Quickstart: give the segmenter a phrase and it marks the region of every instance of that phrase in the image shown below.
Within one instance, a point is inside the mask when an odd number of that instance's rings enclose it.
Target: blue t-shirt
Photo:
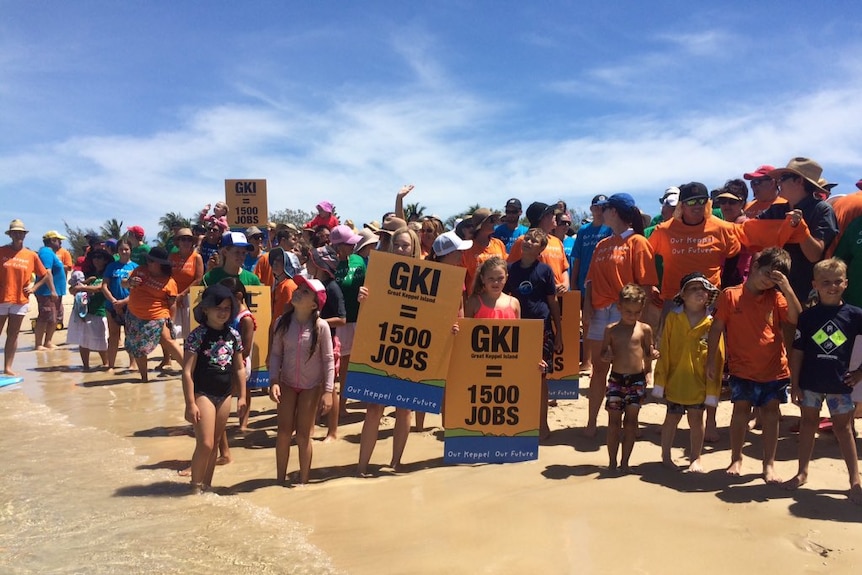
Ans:
[[[125,264],[115,261],[108,264],[103,274],[103,278],[108,284],[108,288],[111,294],[117,299],[125,299],[129,294],[129,290],[121,286],[121,281],[128,278],[132,271],[139,265],[131,261]],[[106,308],[113,311],[113,305],[111,301],[106,300]]]
[[[573,234],[572,236],[566,235],[562,242],[564,251],[569,265],[570,270],[574,261],[573,250],[575,242],[575,237]]]
[[[506,250],[507,253],[511,252],[511,248],[516,240],[527,232],[528,228],[523,225],[518,225],[513,231],[504,223],[496,226],[492,235],[492,237],[499,239],[505,244]]]
[[[844,377],[848,370],[852,351],[856,337],[862,334],[862,309],[848,304],[833,306],[819,304],[800,313],[793,343],[793,350],[802,350],[804,355],[799,378],[799,385],[801,389],[819,393],[836,394],[850,394],[853,388],[844,384]]]
[[[526,319],[544,319],[547,324],[550,320],[550,310],[547,298],[556,294],[556,287],[553,270],[547,264],[537,261],[528,267],[522,267],[519,260],[508,265],[508,277],[503,291],[519,300],[521,307],[521,318]]]
[[[574,245],[572,252],[571,263],[575,260],[579,261],[578,277],[576,278],[577,289],[583,293],[586,278],[596,246],[601,240],[612,235],[612,230],[607,226],[603,225],[599,226],[594,226],[591,222],[581,226],[576,235]]]
[[[51,271],[55,290],[58,296],[63,296],[67,294],[65,268],[60,260],[52,248],[48,246],[44,246],[38,250],[38,255],[45,268]],[[51,291],[49,286],[42,284],[34,293],[39,296],[51,296]]]

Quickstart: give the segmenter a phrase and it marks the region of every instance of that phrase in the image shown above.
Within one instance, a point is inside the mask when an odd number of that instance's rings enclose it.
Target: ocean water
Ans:
[[[221,573],[244,574],[324,574],[337,572],[329,558],[308,542],[308,531],[302,525],[276,517],[267,509],[256,507],[241,497],[208,493],[197,496],[188,495],[188,484],[177,480],[175,470],[146,468],[144,456],[136,454],[129,440],[98,428],[73,425],[66,416],[32,399],[17,386],[0,389],[0,572],[6,575],[29,574],[204,574]]]

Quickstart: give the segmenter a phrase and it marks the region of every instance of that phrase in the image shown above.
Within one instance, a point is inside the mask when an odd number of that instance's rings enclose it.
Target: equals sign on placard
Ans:
[[[399,315],[401,317],[412,319],[416,319],[417,315],[418,308],[415,306],[405,305],[401,305],[401,309]]]
[[[246,205],[251,203],[251,199],[250,198],[242,197],[241,200],[242,204],[246,204]]]
[[[487,365],[485,369],[485,377],[490,378],[501,378],[503,374],[503,365]]]

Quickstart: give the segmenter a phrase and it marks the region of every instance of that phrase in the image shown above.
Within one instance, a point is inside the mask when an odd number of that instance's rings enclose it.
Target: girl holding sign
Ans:
[[[471,294],[466,301],[465,310],[465,316],[475,318],[519,319],[521,314],[520,300],[502,292],[508,276],[507,262],[501,258],[494,256],[485,261],[480,267],[476,276]]]
[[[385,406],[378,404],[369,403],[367,407],[360,440],[360,450],[357,474],[361,477],[368,477],[367,467],[378,438],[378,430]],[[393,437],[393,453],[390,465],[396,473],[401,470],[401,458],[409,435],[412,411],[404,408],[396,408],[395,413],[396,420]],[[393,232],[389,251],[394,254],[421,260],[420,242],[415,232],[405,226]],[[359,292],[359,300],[361,304],[367,297],[368,291],[366,287],[362,286]]]

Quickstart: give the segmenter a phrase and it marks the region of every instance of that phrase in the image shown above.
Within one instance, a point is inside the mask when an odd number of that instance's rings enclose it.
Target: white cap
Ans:
[[[432,248],[437,257],[441,257],[449,254],[455,251],[461,251],[466,250],[472,247],[474,241],[461,239],[454,231],[449,231],[438,236],[433,243]]]

